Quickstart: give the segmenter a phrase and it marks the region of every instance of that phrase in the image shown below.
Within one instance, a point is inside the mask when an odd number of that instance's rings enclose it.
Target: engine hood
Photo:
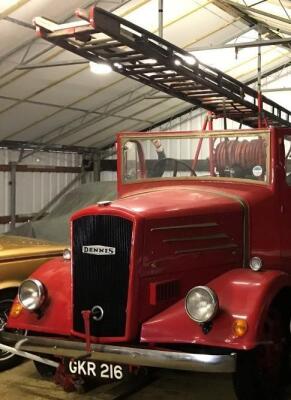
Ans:
[[[72,219],[92,214],[110,214],[132,219],[140,226],[142,223],[144,240],[138,234],[138,243],[143,246],[143,265],[152,265],[163,258],[165,264],[171,257],[176,260],[182,258],[187,262],[194,257],[205,252],[212,254],[213,260],[218,253],[222,258],[227,254],[231,255],[231,261],[245,265],[249,246],[247,234],[248,230],[246,226],[248,222],[248,207],[242,199],[234,194],[226,191],[221,191],[216,188],[195,186],[189,187],[173,186],[136,193],[119,199],[107,205],[90,207],[75,214]]]
[[[225,192],[208,189],[201,187],[182,187],[171,187],[158,190],[140,193],[123,198],[113,203],[115,207],[132,212],[145,218],[158,218],[162,217],[166,218],[193,214],[198,215],[217,213],[218,211],[227,213],[236,210],[241,212],[242,208],[242,201],[240,198]]]
[[[102,207],[102,211],[111,212],[115,210],[123,212],[132,216],[148,219],[177,217],[181,216],[213,214],[213,213],[222,212],[226,215],[235,211],[241,213],[243,212],[244,204],[241,198],[228,192],[215,189],[196,186],[183,187],[179,186],[175,187],[171,186],[137,193],[126,196],[112,202],[110,206]],[[75,219],[85,214],[92,213],[96,213],[96,207],[100,213],[100,207],[93,206],[85,209],[73,215],[72,219]]]

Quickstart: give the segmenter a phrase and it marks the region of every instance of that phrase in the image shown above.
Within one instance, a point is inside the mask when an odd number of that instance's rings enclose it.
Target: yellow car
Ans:
[[[39,266],[50,259],[62,255],[65,245],[61,245],[35,239],[16,236],[12,236],[0,235],[0,332],[5,328],[8,314],[14,298],[17,294],[18,287],[22,281],[26,278]],[[19,358],[8,352],[0,351],[0,371],[10,368],[18,364]]]

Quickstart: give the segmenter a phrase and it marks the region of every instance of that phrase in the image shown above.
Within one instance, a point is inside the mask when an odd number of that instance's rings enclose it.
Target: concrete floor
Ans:
[[[130,400],[175,400],[179,399],[188,400],[235,400],[230,377],[222,375],[195,374],[189,373],[169,371],[162,371],[158,373],[158,378],[138,392],[127,397]],[[111,385],[106,385],[96,388],[85,394],[71,393],[64,392],[62,388],[54,384],[54,382],[40,378],[34,367],[33,363],[27,362],[11,370],[0,374],[0,392],[1,400],[93,400],[110,399],[104,393]]]

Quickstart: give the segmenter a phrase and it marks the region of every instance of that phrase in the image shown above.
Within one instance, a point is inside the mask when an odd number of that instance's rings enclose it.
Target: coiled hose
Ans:
[[[216,146],[215,151],[215,161],[216,167],[218,171],[223,171],[227,168],[237,166],[245,170],[251,170],[254,166],[258,165],[265,169],[266,152],[266,148],[265,141],[260,138],[255,140],[250,141],[246,140],[241,141],[237,140],[225,140],[221,142]]]

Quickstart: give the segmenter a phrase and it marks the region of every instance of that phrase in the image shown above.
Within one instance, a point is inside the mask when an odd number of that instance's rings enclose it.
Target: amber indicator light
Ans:
[[[17,301],[12,305],[12,307],[10,313],[10,317],[17,318],[19,316],[23,309],[22,305]]]
[[[241,337],[245,335],[248,329],[248,325],[246,320],[244,319],[236,319],[233,323],[232,330],[233,328],[233,332],[236,337]]]

